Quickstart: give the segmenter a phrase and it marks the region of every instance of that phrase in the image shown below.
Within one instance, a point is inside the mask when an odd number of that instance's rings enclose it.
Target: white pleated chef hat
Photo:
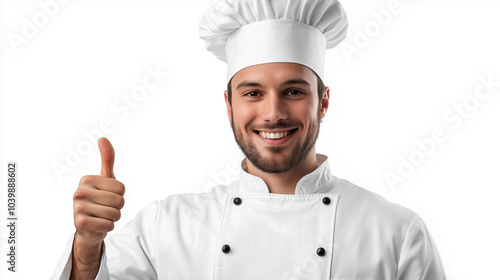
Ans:
[[[341,4],[336,0],[219,0],[206,11],[199,20],[199,37],[205,41],[205,47],[220,60],[228,64],[227,75],[227,83],[240,70],[249,66],[273,62],[292,62],[301,64],[310,68],[324,81],[324,62],[326,49],[335,47],[345,38],[347,30],[347,19]]]

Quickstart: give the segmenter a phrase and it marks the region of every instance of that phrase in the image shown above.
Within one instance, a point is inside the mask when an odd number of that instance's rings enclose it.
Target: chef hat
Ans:
[[[347,19],[341,4],[336,0],[219,0],[204,13],[200,19],[199,26],[199,37],[205,41],[206,48],[218,58],[228,64],[227,75],[227,83],[240,70],[246,67],[259,64],[274,62],[289,62],[298,63],[308,67],[312,70],[323,80],[324,61],[326,49],[335,47],[345,38],[347,30]]]

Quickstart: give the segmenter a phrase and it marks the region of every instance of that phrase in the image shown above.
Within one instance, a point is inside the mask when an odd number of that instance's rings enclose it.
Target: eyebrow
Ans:
[[[286,81],[281,84],[280,86],[282,86],[294,84],[302,84],[310,87],[311,86],[310,83],[305,80],[301,78],[297,77],[298,78],[293,78]],[[259,83],[245,80],[238,84],[238,86],[236,87],[236,91],[237,90],[242,87],[262,87],[264,86]]]

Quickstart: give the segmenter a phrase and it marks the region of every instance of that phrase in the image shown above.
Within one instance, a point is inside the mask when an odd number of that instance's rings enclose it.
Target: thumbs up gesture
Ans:
[[[101,170],[100,175],[86,175],[81,178],[78,188],[75,192],[73,197],[74,205],[74,220],[76,228],[75,241],[75,245],[90,247],[100,246],[108,232],[112,231],[114,227],[114,223],[120,219],[121,215],[120,209],[124,206],[124,196],[125,188],[124,184],[116,180],[113,172],[114,158],[114,150],[108,139],[104,138],[99,138],[98,143],[101,156]]]

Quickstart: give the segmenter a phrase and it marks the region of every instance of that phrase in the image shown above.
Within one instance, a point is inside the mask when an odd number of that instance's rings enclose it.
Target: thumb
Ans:
[[[113,147],[107,138],[103,137],[98,140],[98,144],[100,152],[101,158],[101,169],[100,176],[116,179],[115,178],[113,171],[114,159],[115,156]]]

